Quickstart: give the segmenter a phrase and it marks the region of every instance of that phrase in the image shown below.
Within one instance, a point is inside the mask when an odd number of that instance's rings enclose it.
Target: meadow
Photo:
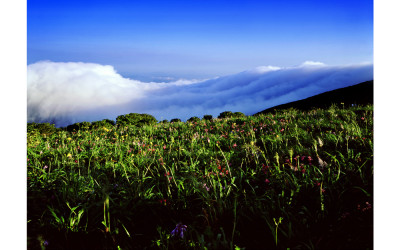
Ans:
[[[134,124],[107,125],[70,131],[59,129],[50,133],[42,133],[35,129],[28,131],[27,148],[28,249],[373,249],[373,105],[347,107],[334,105],[329,108],[304,111],[288,109],[247,117],[203,119],[184,122],[160,122],[138,126]]]

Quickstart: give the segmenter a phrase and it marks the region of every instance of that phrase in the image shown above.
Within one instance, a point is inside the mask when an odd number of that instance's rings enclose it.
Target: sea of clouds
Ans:
[[[262,66],[236,74],[204,80],[181,80],[169,82],[144,82],[122,77],[112,66],[92,63],[74,62],[61,62],[41,61],[27,66],[27,104],[28,122],[47,122],[54,123],[58,127],[66,126],[76,122],[109,119],[115,120],[117,116],[130,113],[144,113],[151,114],[158,120],[178,118],[185,120],[193,116],[201,118],[206,114],[217,116],[224,111],[242,112],[247,115],[251,115],[267,108],[281,104],[302,99],[321,93],[339,88],[345,87],[373,79],[373,64],[366,64],[339,66],[329,66],[322,63],[308,61],[298,66],[292,67],[286,67]]]

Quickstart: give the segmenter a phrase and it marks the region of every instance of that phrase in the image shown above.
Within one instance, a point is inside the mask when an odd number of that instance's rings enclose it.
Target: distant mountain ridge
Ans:
[[[257,115],[272,112],[275,110],[293,108],[301,110],[308,110],[314,108],[329,108],[332,104],[336,104],[342,106],[342,103],[346,108],[354,104],[357,105],[362,105],[373,104],[373,80],[346,87],[334,90],[325,92],[308,98],[284,104],[279,105],[266,109],[253,115]]]

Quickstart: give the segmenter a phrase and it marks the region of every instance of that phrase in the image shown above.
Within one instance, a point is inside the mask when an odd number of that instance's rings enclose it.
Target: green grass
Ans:
[[[346,109],[333,107],[325,110],[320,109],[303,112],[293,109],[257,116],[227,119],[202,120],[197,122],[160,123],[139,128],[132,126],[82,130],[75,132],[60,131],[45,135],[31,130],[28,134],[27,166],[28,200],[28,249],[44,249],[43,241],[52,249],[294,249],[372,249],[373,215],[373,106],[357,107]],[[187,226],[183,239],[170,233],[179,222]]]

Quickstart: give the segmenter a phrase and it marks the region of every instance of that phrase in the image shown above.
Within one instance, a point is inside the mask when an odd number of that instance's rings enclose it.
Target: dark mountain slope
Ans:
[[[326,92],[304,99],[280,105],[272,107],[257,113],[255,115],[272,112],[275,110],[293,108],[301,110],[308,110],[314,108],[329,108],[332,104],[336,104],[341,108],[343,102],[345,107],[349,107],[353,104],[360,105],[373,104],[373,80],[365,82],[361,83],[347,87],[334,90]]]

